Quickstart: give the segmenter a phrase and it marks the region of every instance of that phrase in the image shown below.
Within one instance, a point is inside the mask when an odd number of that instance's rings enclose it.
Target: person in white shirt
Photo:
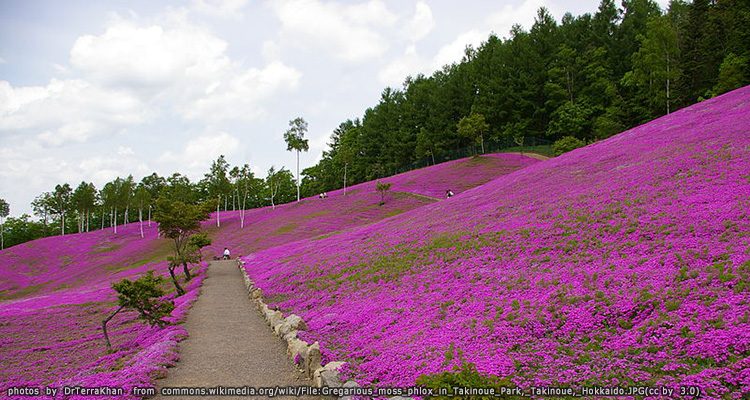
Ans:
[[[225,260],[229,260],[230,258],[230,253],[229,249],[225,247],[224,251],[223,252],[223,259]]]

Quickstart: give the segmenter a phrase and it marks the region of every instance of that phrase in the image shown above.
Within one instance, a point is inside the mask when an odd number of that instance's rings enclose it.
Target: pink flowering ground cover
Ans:
[[[7,394],[7,388],[15,386],[114,386],[129,389],[135,386],[150,386],[177,358],[177,343],[188,334],[181,325],[153,328],[138,322],[134,312],[123,312],[110,322],[109,327],[114,353],[105,353],[100,325],[102,319],[116,308],[111,283],[124,278],[134,278],[151,269],[165,276],[166,267],[164,261],[171,250],[169,240],[157,239],[157,225],[145,226],[145,238],[140,237],[138,224],[119,226],[117,235],[110,229],[41,239],[0,251],[0,393]],[[234,252],[254,251],[310,237],[320,237],[390,217],[438,201],[424,196],[442,192],[444,183],[462,176],[467,179],[452,187],[455,193],[536,161],[491,155],[477,159],[466,159],[431,167],[428,176],[415,179],[407,173],[393,178],[395,188],[384,206],[378,206],[379,195],[366,184],[357,186],[345,196],[336,191],[326,200],[313,198],[282,206],[246,211],[246,228],[240,229],[238,212],[222,213],[222,227],[216,228],[214,216],[203,224],[215,243],[204,252],[207,258],[220,253],[223,246],[230,246]],[[182,320],[189,306],[197,298],[205,264],[187,287],[187,294],[178,298],[171,320],[176,323]],[[424,174],[425,170],[410,173]]]
[[[108,386],[125,388],[128,399],[130,390],[134,386],[150,386],[155,378],[165,374],[167,366],[173,364],[177,358],[177,343],[188,334],[179,322],[183,319],[190,304],[196,299],[204,276],[205,264],[198,268],[196,277],[186,287],[187,294],[174,299],[176,306],[169,321],[175,324],[161,328],[148,326],[138,321],[135,312],[122,312],[109,323],[109,330],[114,352],[106,353],[101,328],[101,320],[116,308],[116,299],[110,283],[126,277],[135,278],[151,268],[164,276],[166,269],[164,259],[169,250],[169,241],[156,239],[156,224],[146,230],[146,238],[141,238],[137,223],[119,227],[116,235],[109,230],[47,238],[13,247],[0,253],[0,282],[3,299],[0,303],[0,393],[6,394],[9,387],[82,386],[89,387]]]
[[[472,187],[478,186],[500,176],[540,161],[524,155],[510,154],[492,154],[479,157],[456,160],[382,179],[392,184],[383,206],[378,205],[381,196],[375,191],[375,182],[367,182],[349,187],[345,196],[343,190],[329,192],[326,199],[313,197],[278,206],[274,209],[267,207],[246,211],[244,228],[240,228],[239,212],[225,212],[221,214],[221,228],[216,227],[215,215],[202,226],[212,234],[213,245],[208,251],[219,255],[225,245],[236,254],[244,254],[304,239],[335,234],[351,228],[379,221],[434,202],[443,198],[447,188],[451,188],[456,194]]]
[[[160,258],[164,260],[170,249],[168,240],[157,240],[157,223],[152,223],[150,227],[144,222],[144,239],[140,238],[139,224],[133,223],[119,227],[116,235],[111,228],[91,232],[49,237],[21,244],[0,252],[0,300],[11,299],[30,295],[51,293],[58,290],[88,285],[103,278],[113,281],[132,275],[132,268]]]
[[[246,256],[246,270],[277,308],[302,315],[310,327],[304,339],[320,341],[326,360],[349,360],[348,376],[362,384],[411,385],[422,375],[449,371],[463,363],[473,363],[481,374],[498,376],[521,387],[552,385],[664,385],[677,388],[681,385],[698,385],[706,398],[747,398],[750,386],[750,86],[682,110],[603,141],[527,167],[446,200],[329,237],[306,239]]]

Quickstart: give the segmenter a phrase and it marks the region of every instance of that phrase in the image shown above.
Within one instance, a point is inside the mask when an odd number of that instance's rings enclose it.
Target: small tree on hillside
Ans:
[[[154,276],[153,271],[148,271],[147,273],[136,280],[132,281],[125,279],[113,284],[112,287],[117,293],[119,307],[115,311],[102,321],[102,328],[107,350],[111,352],[111,345],[107,330],[107,323],[116,315],[125,308],[130,308],[136,310],[139,314],[139,318],[153,326],[163,326],[168,323],[162,319],[170,315],[174,307],[174,303],[170,300],[165,300],[160,298],[165,294],[161,286],[163,278],[159,276]]]
[[[0,250],[4,248],[4,226],[5,218],[7,218],[10,210],[9,205],[5,200],[0,198]]]
[[[457,131],[458,135],[468,138],[481,145],[481,152],[484,153],[483,135],[489,130],[489,124],[487,124],[483,115],[481,114],[472,112],[469,116],[461,118],[457,125]]]
[[[191,235],[188,241],[187,253],[191,263],[198,263],[202,262],[203,258],[202,249],[207,246],[211,245],[212,241],[205,232],[202,232]]]
[[[182,265],[186,280],[188,281],[192,278],[188,266],[189,260],[188,251],[189,238],[200,230],[200,221],[204,220],[208,218],[208,213],[206,209],[199,205],[186,204],[180,201],[171,201],[165,198],[160,198],[157,203],[156,211],[154,217],[155,221],[159,224],[159,230],[163,236],[172,239],[174,244],[173,255],[168,258],[170,275],[177,291],[179,295],[185,294],[174,273],[174,269],[179,265]]]
[[[299,162],[299,154],[301,150],[307,152],[309,149],[308,140],[303,138],[307,132],[308,124],[304,119],[298,117],[289,122],[290,127],[284,134],[284,139],[287,144],[287,151],[295,150],[297,154],[297,179],[296,183],[297,187],[297,201],[300,201],[300,185]]]
[[[386,193],[390,190],[391,186],[391,183],[386,183],[377,181],[376,186],[376,191],[380,192],[381,197],[381,201],[380,201],[379,205],[384,205],[385,203],[385,199]]]

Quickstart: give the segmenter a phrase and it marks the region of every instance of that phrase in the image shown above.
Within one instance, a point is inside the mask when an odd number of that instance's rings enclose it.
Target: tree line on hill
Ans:
[[[136,181],[132,176],[118,177],[98,189],[91,182],[82,182],[74,188],[68,183],[57,184],[52,190],[38,195],[32,202],[32,210],[37,219],[27,214],[5,219],[2,231],[4,248],[42,237],[109,228],[116,232],[119,225],[141,221],[141,236],[143,224],[150,224],[159,198],[195,205],[201,204],[217,211],[241,210],[288,202],[296,199],[296,185],[292,174],[288,169],[271,167],[263,178],[257,177],[251,170],[249,165],[230,166],[223,155],[212,163],[210,169],[200,181],[192,182],[187,176],[177,173],[164,177],[154,173]],[[4,218],[8,216],[7,202],[0,198],[0,217]]]
[[[432,164],[449,159],[454,152],[471,145],[483,153],[487,142],[514,147],[541,140],[552,142],[556,154],[602,139],[680,108],[750,83],[750,3],[742,0],[695,0],[691,3],[673,0],[665,12],[652,0],[623,0],[621,9],[611,0],[602,0],[596,12],[575,17],[568,13],[558,23],[545,8],[540,8],[529,32],[516,25],[505,40],[493,34],[477,48],[467,47],[463,59],[428,76],[408,77],[400,89],[385,88],[377,105],[367,109],[361,119],[345,120],[335,129],[319,163],[302,171],[303,180],[299,181],[299,151],[307,151],[307,123],[300,118],[290,121],[290,127],[284,136],[288,150],[297,152],[297,182],[289,170],[270,168],[264,178],[256,177],[247,165],[230,167],[222,155],[198,183],[179,173],[164,178],[154,173],[136,182],[132,176],[114,179],[98,190],[92,183],[82,182],[75,188],[65,182],[38,196],[31,204],[38,221],[27,215],[9,219],[7,203],[0,202],[0,246],[5,247],[49,235],[112,228],[115,232],[119,224],[151,219],[151,211],[159,198],[190,204],[211,204],[214,211],[240,210],[278,204],[396,173],[423,159]]]
[[[607,137],[683,107],[750,83],[750,3],[744,0],[695,0],[691,3],[673,0],[665,12],[652,0],[623,0],[620,8],[611,0],[602,0],[596,12],[575,17],[568,13],[558,23],[544,7],[539,10],[533,25],[528,32],[516,24],[506,40],[492,34],[477,48],[467,47],[462,61],[445,67],[429,76],[419,75],[407,78],[401,89],[386,88],[375,106],[367,109],[361,118],[343,121],[334,132],[320,163],[304,170],[303,186],[321,192],[343,187],[344,181],[361,182],[399,171],[418,160],[440,162],[452,151],[475,143],[480,146],[489,141],[513,146],[533,138],[543,138],[558,143],[559,152]],[[472,127],[462,134],[461,125]]]

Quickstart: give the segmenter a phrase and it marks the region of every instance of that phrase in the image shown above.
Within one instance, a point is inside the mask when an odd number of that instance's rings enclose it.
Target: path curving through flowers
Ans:
[[[241,274],[235,261],[215,261],[209,266],[201,294],[189,312],[185,325],[190,337],[180,344],[180,360],[174,368],[169,369],[168,377],[158,382],[159,388],[190,387],[261,387],[310,385],[311,383],[296,370],[286,356],[286,348],[280,339],[275,337],[248,297]],[[180,396],[164,396],[156,398],[180,399]],[[236,398],[221,396],[224,399]]]

